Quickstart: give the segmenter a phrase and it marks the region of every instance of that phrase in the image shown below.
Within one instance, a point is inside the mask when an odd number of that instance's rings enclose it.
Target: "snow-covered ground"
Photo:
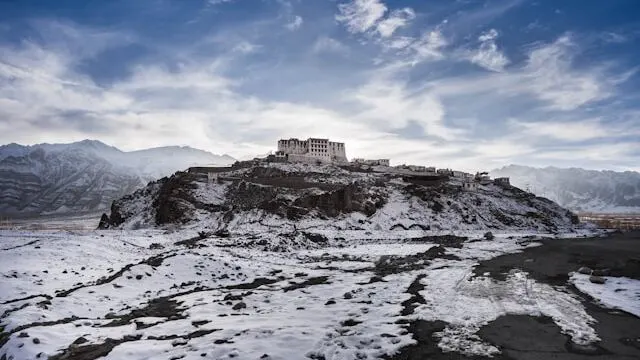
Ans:
[[[635,315],[640,318],[640,280],[637,280],[624,277],[617,278],[615,277],[604,277],[607,281],[603,284],[595,284],[589,281],[589,275],[575,273],[571,276],[570,280],[580,291],[587,294],[603,306],[615,309],[619,309]]]
[[[168,232],[158,230],[53,232],[0,231],[0,325],[4,334],[0,336],[0,354],[18,360],[74,352],[95,344],[106,359],[228,359],[374,359],[393,354],[414,341],[405,324],[415,320],[443,320],[449,325],[436,335],[440,349],[468,354],[487,355],[498,353],[500,349],[480,339],[475,333],[483,326],[504,314],[525,314],[550,317],[575,343],[586,344],[599,340],[591,318],[574,295],[564,289],[536,282],[523,272],[513,271],[505,281],[495,281],[487,275],[473,277],[473,270],[478,261],[523,249],[518,242],[520,234],[499,234],[491,241],[482,239],[480,233],[465,234],[479,240],[444,249],[433,243],[405,241],[409,237],[425,234],[415,230],[386,232],[382,235],[364,231],[352,231],[338,239],[310,248],[288,247],[272,253],[256,247],[234,245],[235,237],[198,239],[195,230]],[[615,284],[611,281],[611,294],[618,294]],[[580,278],[574,278],[580,289]]]

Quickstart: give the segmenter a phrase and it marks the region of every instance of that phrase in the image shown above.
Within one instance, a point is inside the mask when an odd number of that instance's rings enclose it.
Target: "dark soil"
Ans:
[[[623,276],[640,280],[640,232],[617,233],[605,238],[573,239],[552,239],[542,240],[543,246],[530,248],[521,253],[503,255],[481,263],[475,269],[474,273],[479,276],[488,271],[494,279],[504,280],[510,269],[517,268],[527,271],[531,277],[541,282],[557,285],[564,285],[569,277],[569,273],[578,270],[581,266],[586,266],[592,269],[610,269],[611,276]]]
[[[328,284],[328,276],[320,276],[318,277],[313,277],[299,283],[295,283],[291,285],[287,286],[283,288],[283,291],[286,292],[298,289],[305,288],[310,286],[324,284]]]
[[[528,272],[535,280],[557,286],[566,286],[581,297],[586,310],[597,322],[593,326],[602,340],[600,343],[588,346],[579,346],[573,343],[550,318],[519,315],[505,315],[483,327],[478,333],[483,340],[500,348],[503,353],[492,358],[499,360],[523,360],[640,359],[640,318],[627,313],[602,308],[593,303],[591,299],[567,283],[569,273],[584,265],[594,269],[610,269],[612,275],[640,279],[640,232],[631,233],[615,234],[605,238],[575,239],[558,240],[552,239],[542,241],[542,246],[527,249],[520,253],[506,255],[482,262],[476,267],[475,274],[490,273],[493,278],[503,281],[510,269],[518,268]],[[456,353],[443,353],[437,346],[439,340],[432,335],[443,330],[447,324],[441,321],[430,321],[416,320],[407,323],[407,329],[418,343],[402,348],[396,355],[385,357],[390,360],[427,359],[443,360],[456,359],[488,359],[485,357],[469,357]],[[420,301],[420,279],[416,279],[407,290],[413,297],[403,303],[402,315],[411,315],[415,303]]]
[[[397,353],[392,356],[384,357],[388,360],[417,360],[421,359],[438,360],[442,360],[469,359],[459,353],[443,353],[438,346],[439,339],[434,338],[433,334],[442,331],[448,324],[442,321],[432,321],[416,320],[408,324],[407,330],[413,335],[413,339],[417,341],[417,343],[403,348]]]
[[[461,237],[453,235],[442,235],[440,236],[427,236],[416,238],[411,239],[412,242],[422,242],[433,243],[441,245],[447,247],[461,248],[464,242],[468,240],[468,237]]]
[[[282,280],[282,279],[257,278],[256,278],[250,283],[244,283],[233,285],[227,286],[226,289],[254,289],[259,287],[263,285],[267,285],[275,283]]]
[[[146,306],[142,308],[133,310],[127,314],[119,316],[110,316],[106,317],[115,319],[107,324],[102,325],[102,327],[112,327],[125,325],[131,322],[131,320],[143,317],[165,317],[173,320],[185,318],[178,306],[178,302],[168,297],[163,297],[150,300]]]
[[[528,317],[511,315],[502,317],[484,327],[480,332],[480,336],[492,343],[506,349],[505,354],[511,359],[640,359],[640,318],[627,313],[603,308],[595,304],[591,298],[567,283],[569,272],[576,271],[582,266],[587,266],[593,269],[610,269],[611,275],[640,279],[640,232],[617,233],[607,237],[583,239],[551,239],[542,241],[542,246],[527,249],[520,253],[504,255],[493,259],[481,262],[474,272],[478,274],[489,273],[491,277],[503,280],[510,269],[517,268],[527,271],[537,281],[557,286],[566,286],[580,297],[587,311],[597,322],[592,325],[602,340],[595,348],[585,349],[572,344],[560,331],[555,324]]]
[[[481,329],[477,335],[501,349],[503,359],[541,359],[560,359],[573,360],[590,358],[597,359],[609,359],[624,358],[624,356],[618,357],[600,346],[595,345],[584,347],[573,344],[567,336],[561,333],[561,329],[548,317],[535,317],[523,315],[507,315],[499,318]]]
[[[422,274],[417,276],[408,288],[406,292],[412,296],[403,302],[402,303],[403,308],[401,311],[401,316],[406,316],[412,314],[417,306],[419,306],[415,304],[425,304],[425,299],[418,293],[423,290],[424,290],[425,286],[420,282],[426,275]]]
[[[428,265],[433,258],[442,258],[452,260],[459,260],[455,255],[446,254],[446,250],[442,245],[438,245],[427,250],[428,251],[405,256],[400,256],[386,255],[382,256],[376,261],[374,270],[377,276],[383,277],[392,274],[393,274],[421,269]]]
[[[104,343],[98,344],[93,344],[81,346],[76,346],[74,344],[60,354],[49,357],[49,360],[93,360],[107,355],[118,345],[126,342],[140,340],[141,334],[136,336],[126,336],[121,339],[115,339],[107,338]]]

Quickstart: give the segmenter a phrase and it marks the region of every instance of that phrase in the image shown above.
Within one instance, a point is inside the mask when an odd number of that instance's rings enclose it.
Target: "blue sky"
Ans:
[[[346,142],[349,157],[389,157],[393,163],[412,163],[454,167],[468,170],[489,169],[510,163],[640,171],[640,2],[633,0],[600,1],[448,0],[421,1],[381,0],[186,0],[42,1],[0,1],[0,143],[70,142],[87,138],[97,139],[126,150],[167,145],[186,145],[242,158],[269,152],[280,137],[325,137]]]

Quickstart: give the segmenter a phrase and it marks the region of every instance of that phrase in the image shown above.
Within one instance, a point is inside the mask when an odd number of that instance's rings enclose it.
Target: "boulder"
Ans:
[[[247,307],[246,303],[242,302],[240,302],[236,304],[232,307],[233,310],[237,310],[244,309]]]
[[[108,229],[110,226],[110,220],[109,216],[105,213],[103,213],[101,217],[99,222],[98,229]]]
[[[302,232],[303,235],[309,240],[314,243],[321,244],[327,243],[328,241],[327,237],[321,234],[310,233],[306,232]]]
[[[591,275],[593,270],[588,267],[582,267],[578,269],[578,273],[586,275]]]
[[[597,276],[609,276],[610,274],[610,269],[597,269],[599,270],[594,270],[592,273],[592,275]]]
[[[599,284],[604,284],[606,281],[606,279],[600,276],[595,276],[593,275],[589,277],[589,281],[592,283]]]

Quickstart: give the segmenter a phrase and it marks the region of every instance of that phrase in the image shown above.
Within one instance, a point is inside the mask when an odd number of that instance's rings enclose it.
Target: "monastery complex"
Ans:
[[[401,165],[391,166],[390,159],[375,159],[353,158],[350,162],[346,155],[346,148],[345,143],[332,141],[322,138],[310,138],[303,140],[296,138],[278,140],[276,154],[271,154],[264,158],[256,158],[250,161],[238,162],[232,166],[250,166],[262,163],[299,163],[320,165],[325,164],[333,164],[367,171],[380,172],[403,177],[427,179],[450,179],[459,183],[463,190],[472,191],[477,191],[480,185],[488,185],[492,183],[502,186],[510,186],[509,178],[497,178],[492,180],[486,172],[480,172],[475,174],[444,168],[437,168],[432,166],[412,165]],[[194,167],[188,171],[207,173],[210,181],[217,178],[216,171],[226,171],[227,168]]]

